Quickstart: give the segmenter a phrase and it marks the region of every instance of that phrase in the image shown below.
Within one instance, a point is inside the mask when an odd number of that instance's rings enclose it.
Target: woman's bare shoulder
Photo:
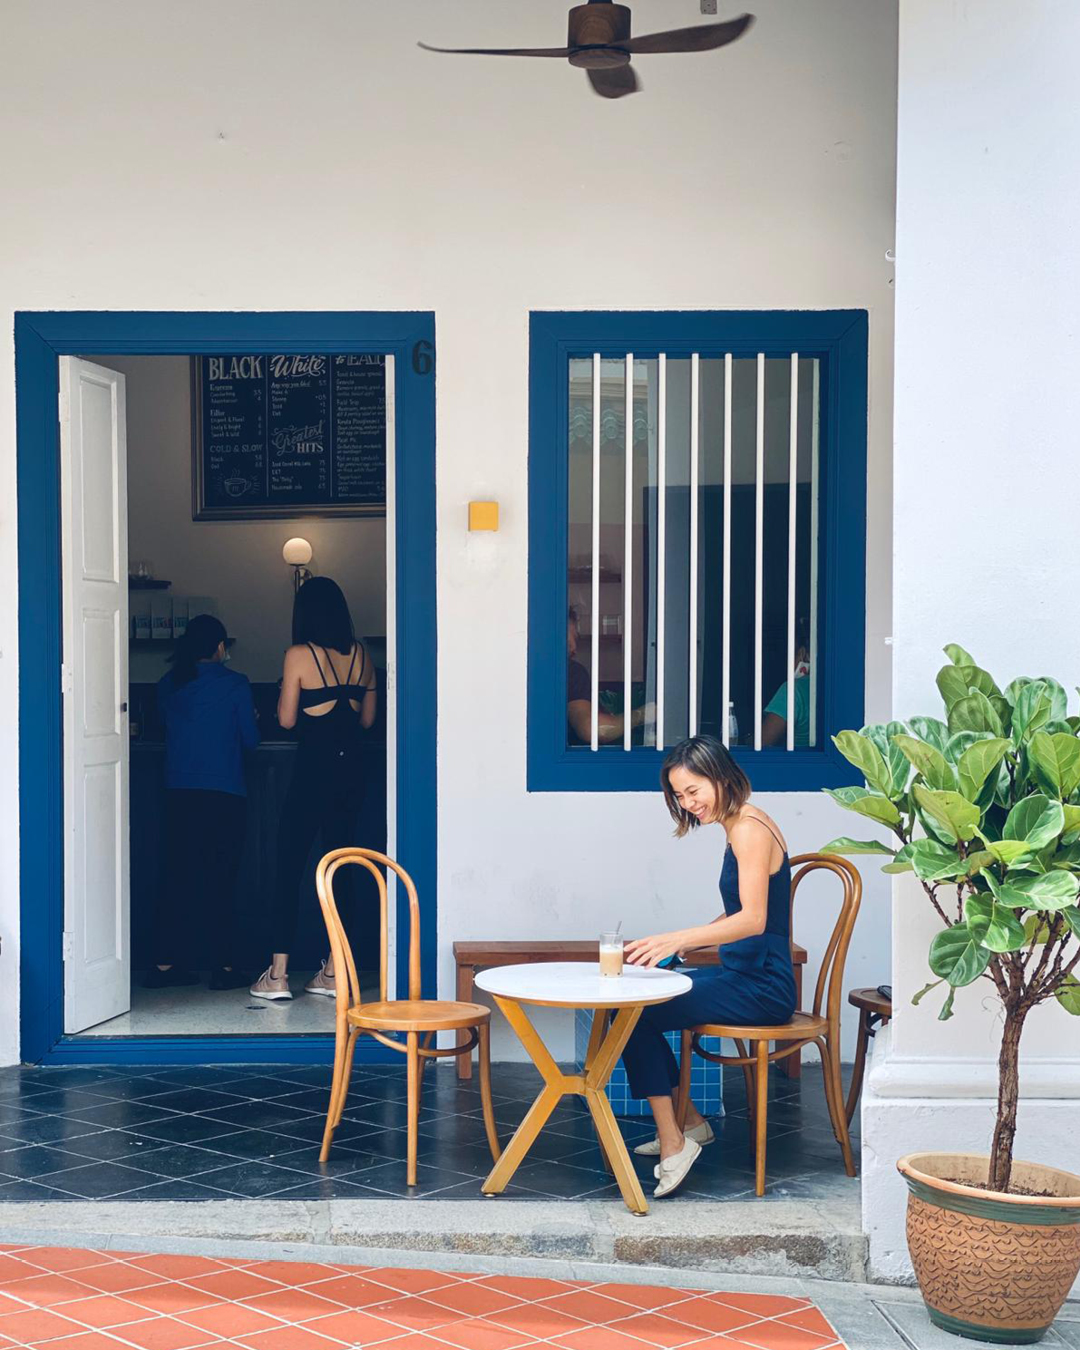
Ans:
[[[738,819],[728,828],[728,837],[736,852],[747,851],[769,853],[774,843],[786,849],[786,842],[783,834],[776,822],[766,813],[755,807],[745,806]]]

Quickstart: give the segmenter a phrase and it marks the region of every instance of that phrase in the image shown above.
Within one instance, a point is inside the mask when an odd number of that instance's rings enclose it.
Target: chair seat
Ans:
[[[692,1033],[699,1036],[705,1035],[723,1037],[751,1042],[768,1041],[783,1041],[812,1039],[824,1034],[829,1026],[825,1017],[800,1012],[796,1012],[788,1023],[775,1026],[747,1026],[720,1024],[704,1024],[690,1028]]]
[[[426,1032],[469,1028],[490,1021],[490,1009],[475,1003],[438,1000],[397,1000],[393,1001],[363,1003],[347,1011],[347,1020],[357,1028],[383,1031]]]

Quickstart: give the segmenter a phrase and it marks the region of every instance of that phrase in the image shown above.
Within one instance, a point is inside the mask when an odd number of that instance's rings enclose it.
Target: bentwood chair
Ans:
[[[415,883],[400,865],[382,853],[362,848],[342,848],[324,855],[317,868],[316,885],[332,953],[336,987],[335,1053],[330,1102],[319,1161],[328,1160],[333,1136],[344,1112],[357,1038],[364,1033],[407,1057],[407,1184],[416,1186],[418,1121],[423,1070],[428,1060],[469,1053],[479,1046],[479,1076],[484,1125],[493,1159],[498,1162],[500,1151],[494,1120],[490,1081],[489,1009],[476,1003],[421,999],[419,906]],[[351,865],[363,867],[374,876],[379,890],[380,917],[379,1001],[363,1003],[354,956],[338,912],[333,883],[340,868]],[[381,866],[393,871],[405,887],[409,906],[408,999],[387,999],[388,932],[388,890]],[[467,1041],[440,1049],[432,1043],[439,1032],[455,1032],[468,1031]]]
[[[856,1175],[840,1072],[840,1024],[844,990],[844,967],[861,898],[861,878],[857,869],[845,859],[836,855],[804,854],[791,859],[792,874],[791,895],[792,908],[798,887],[807,875],[820,869],[834,874],[842,884],[841,907],[820,966],[811,1012],[796,1011],[789,1022],[781,1026],[699,1025],[682,1032],[679,1102],[680,1125],[684,1122],[689,1100],[690,1075],[693,1052],[714,1063],[742,1067],[746,1081],[755,1145],[756,1194],[764,1195],[765,1182],[768,1067],[771,1062],[801,1051],[803,1047],[814,1043],[821,1053],[826,1099],[833,1130],[842,1153],[846,1174]],[[737,1054],[733,1056],[706,1050],[700,1044],[703,1037],[725,1037],[734,1041]]]

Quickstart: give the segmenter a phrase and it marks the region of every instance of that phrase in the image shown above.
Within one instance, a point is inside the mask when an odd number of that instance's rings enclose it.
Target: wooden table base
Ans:
[[[595,1009],[584,1071],[580,1074],[564,1074],[552,1057],[519,1003],[496,994],[493,999],[513,1028],[544,1079],[544,1086],[481,1188],[487,1196],[503,1192],[560,1100],[567,1095],[583,1096],[592,1118],[606,1166],[613,1172],[626,1205],[634,1214],[645,1215],[649,1209],[604,1089],[642,1010],[642,1005],[614,1009],[611,1025],[607,1027],[608,1011]]]

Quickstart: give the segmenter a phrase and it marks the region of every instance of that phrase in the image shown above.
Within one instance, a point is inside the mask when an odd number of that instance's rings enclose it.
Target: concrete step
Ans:
[[[857,1193],[843,1199],[654,1203],[648,1215],[636,1218],[619,1202],[496,1200],[431,1201],[399,1200],[133,1202],[111,1201],[0,1204],[0,1240],[123,1248],[126,1241],[136,1250],[146,1239],[188,1241],[193,1239],[329,1246],[355,1251],[358,1264],[370,1259],[391,1264],[394,1252],[513,1257],[762,1276],[798,1277],[834,1281],[860,1281],[865,1278],[866,1250]]]

